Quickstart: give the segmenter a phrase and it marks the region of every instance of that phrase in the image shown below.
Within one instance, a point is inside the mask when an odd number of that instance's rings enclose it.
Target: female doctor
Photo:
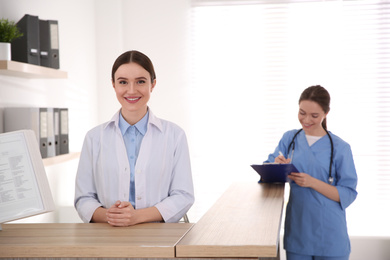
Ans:
[[[119,56],[113,65],[111,74],[113,87],[121,107],[111,120],[92,129],[86,135],[81,153],[76,179],[75,198],[75,206],[83,222],[107,222],[114,226],[128,226],[146,222],[178,222],[186,213],[194,202],[194,194],[188,147],[184,131],[173,123],[157,118],[147,106],[151,94],[156,84],[156,77],[152,62],[146,55],[137,51],[128,51]]]
[[[345,209],[356,199],[357,176],[350,145],[337,136],[327,130],[326,118],[330,108],[330,96],[326,89],[320,86],[311,86],[303,91],[299,100],[298,120],[302,126],[302,130],[292,130],[285,133],[273,153],[269,155],[267,162],[286,163],[293,163],[300,172],[289,175],[291,180],[289,200],[286,211],[284,241],[284,246],[288,260],[323,259],[341,260],[349,259],[350,250],[350,243],[347,229]]]

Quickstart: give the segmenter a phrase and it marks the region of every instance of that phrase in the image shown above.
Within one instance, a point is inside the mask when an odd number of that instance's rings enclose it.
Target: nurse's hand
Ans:
[[[136,220],[136,212],[130,202],[126,201],[118,201],[108,209],[106,214],[108,223],[113,226],[129,226],[134,225],[138,223]]]
[[[298,185],[302,187],[307,187],[311,188],[320,193],[326,197],[334,201],[339,202],[340,202],[340,198],[338,190],[336,186],[333,186],[320,180],[313,177],[305,173],[292,173],[287,177],[294,181]]]
[[[286,159],[283,155],[279,155],[279,156],[275,158],[275,163],[286,164],[290,163],[291,161],[291,159],[290,158]]]
[[[304,173],[299,173],[293,172],[287,177],[290,178],[292,180],[298,185],[302,187],[312,187],[313,180],[314,178],[308,174]]]

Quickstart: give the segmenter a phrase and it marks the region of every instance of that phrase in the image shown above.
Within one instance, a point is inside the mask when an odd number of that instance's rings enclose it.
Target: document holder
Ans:
[[[266,164],[258,165],[254,164],[250,166],[261,176],[261,178],[259,182],[264,183],[281,183],[290,182],[290,179],[286,176],[293,172],[299,172],[296,167],[292,164]]]
[[[55,210],[55,206],[50,187],[45,170],[36,136],[33,130],[19,130],[0,134],[0,163],[1,167],[0,182],[0,231],[1,229],[1,223],[12,221],[44,213]]]

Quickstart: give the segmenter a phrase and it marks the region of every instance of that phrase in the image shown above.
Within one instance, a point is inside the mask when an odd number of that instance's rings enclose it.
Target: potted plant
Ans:
[[[18,27],[17,26],[14,21],[10,21],[7,19],[0,19],[0,60],[11,60],[11,42],[16,39],[23,36],[23,33],[20,32]]]

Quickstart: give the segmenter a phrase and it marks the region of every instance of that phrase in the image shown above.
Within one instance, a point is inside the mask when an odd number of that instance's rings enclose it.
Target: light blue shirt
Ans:
[[[350,145],[337,136],[329,132],[333,141],[334,147],[334,155],[332,167],[332,175],[334,178],[332,185],[336,187],[339,193],[340,198],[340,202],[333,201],[311,188],[298,186],[295,182],[290,182],[290,194],[286,210],[284,242],[284,248],[288,251],[299,254],[334,257],[338,257],[348,255],[351,249],[347,229],[345,209],[356,199],[357,193],[356,189],[357,183],[357,175]],[[328,183],[331,148],[329,137],[325,135],[309,147],[304,131],[302,131],[295,137],[295,149],[292,162],[299,171],[310,175],[324,182]],[[297,130],[292,130],[285,133],[273,153],[269,155],[267,162],[274,162],[275,158],[279,155],[279,151],[286,155],[292,152],[287,150],[290,143]]]
[[[194,192],[188,145],[185,133],[180,127],[171,122],[157,118],[149,108],[149,115],[146,132],[142,140],[135,166],[135,208],[140,209],[156,206],[165,222],[178,222],[194,203]],[[79,215],[84,222],[90,222],[93,214],[98,207],[109,208],[118,200],[123,201],[129,201],[130,181],[130,166],[124,141],[119,125],[120,111],[118,111],[111,120],[90,130],[86,135],[81,152],[76,178],[75,195],[74,205]]]
[[[130,125],[123,117],[121,113],[120,114],[119,123],[119,127],[122,133],[126,147],[127,155],[129,161],[130,167],[130,192],[129,201],[135,209],[135,166],[138,156],[142,140],[147,130],[147,126],[149,114],[148,115],[148,111],[145,116],[139,121],[134,125]]]

